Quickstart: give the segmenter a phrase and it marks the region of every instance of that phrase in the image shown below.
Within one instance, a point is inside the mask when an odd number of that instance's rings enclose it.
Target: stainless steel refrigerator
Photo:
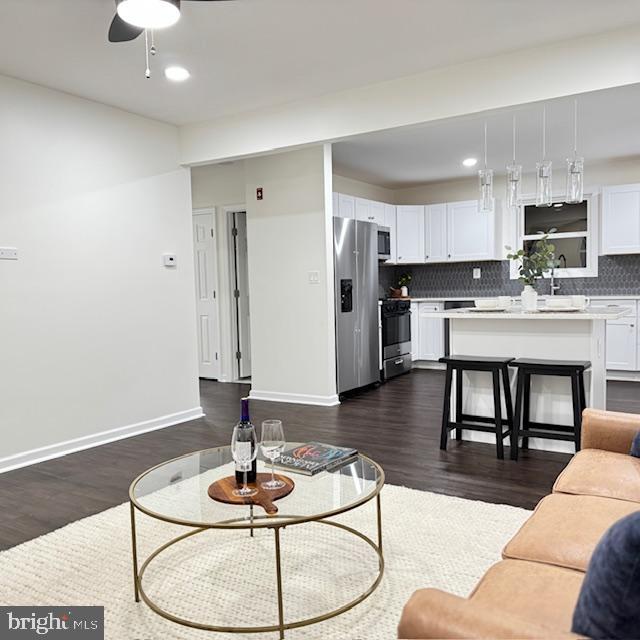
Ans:
[[[378,306],[378,277],[377,224],[338,217],[333,219],[334,237],[334,264],[335,268],[337,379],[338,394],[380,381],[379,360]]]

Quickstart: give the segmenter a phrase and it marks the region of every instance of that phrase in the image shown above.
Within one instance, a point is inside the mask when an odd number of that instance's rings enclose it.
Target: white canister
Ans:
[[[533,312],[537,310],[538,292],[530,285],[525,285],[525,286],[521,294],[522,308],[523,312]]]

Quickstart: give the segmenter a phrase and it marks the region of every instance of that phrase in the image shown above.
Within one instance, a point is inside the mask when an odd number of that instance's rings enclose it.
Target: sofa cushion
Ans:
[[[554,493],[597,496],[640,502],[640,460],[625,454],[595,449],[585,449],[577,453],[557,479],[553,488]]]
[[[582,572],[539,563],[516,560],[505,560],[492,566],[484,576],[470,597],[476,603],[530,620],[556,631],[570,632],[572,617],[584,577]]]
[[[631,456],[636,458],[640,458],[640,431],[638,431],[633,439],[630,452]]]
[[[533,514],[525,523],[503,551],[503,558],[526,560],[586,571],[589,562],[596,545],[606,531],[613,523],[630,514],[640,510],[640,504],[628,501],[601,497],[570,495],[557,493],[545,497],[537,506]]]
[[[637,638],[640,633],[640,513],[635,513],[615,523],[606,533],[595,549],[579,596],[573,619],[573,631],[597,640]]]

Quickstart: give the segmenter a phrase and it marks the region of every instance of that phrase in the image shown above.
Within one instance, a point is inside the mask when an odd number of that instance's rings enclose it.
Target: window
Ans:
[[[515,245],[523,248],[528,253],[533,250],[541,233],[546,233],[556,249],[555,254],[557,263],[556,276],[562,278],[585,277],[597,277],[596,198],[594,194],[587,194],[583,202],[576,204],[569,204],[559,199],[550,207],[536,207],[533,198],[525,198],[519,214],[518,227],[518,241]],[[517,267],[512,264],[511,277],[517,278]]]

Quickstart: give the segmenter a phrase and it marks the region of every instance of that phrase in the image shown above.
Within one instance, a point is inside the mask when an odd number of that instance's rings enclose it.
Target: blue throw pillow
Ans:
[[[640,458],[640,431],[638,431],[635,436],[631,447],[630,453],[632,456]]]
[[[572,631],[595,640],[612,640],[638,638],[640,634],[640,511],[618,521],[606,532],[594,551],[579,596],[573,618]]]

